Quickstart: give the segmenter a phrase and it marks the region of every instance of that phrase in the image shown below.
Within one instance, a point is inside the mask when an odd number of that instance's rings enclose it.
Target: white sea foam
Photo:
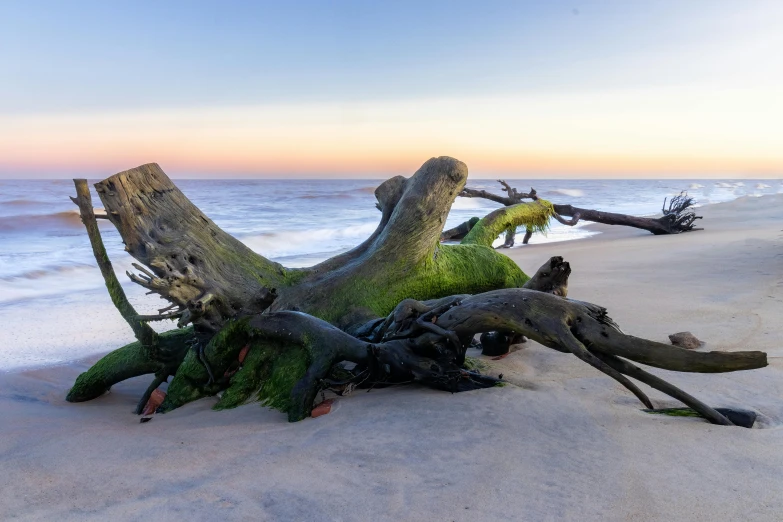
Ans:
[[[498,207],[499,205],[495,203],[491,203],[487,200],[480,198],[474,198],[458,197],[452,205],[452,210],[466,210],[483,209],[487,208],[491,205]]]
[[[690,183],[689,189],[693,189],[692,190],[704,188],[704,185],[697,183],[692,183],[691,185]]]
[[[553,243],[581,239],[595,235],[600,234],[600,232],[590,230],[584,227],[590,223],[585,222],[581,222],[574,226],[567,226],[557,223],[553,223],[546,234],[536,233],[530,239],[529,244]],[[523,247],[522,240],[524,233],[524,228],[520,227],[517,232],[514,248]],[[502,235],[493,242],[493,246],[497,247],[503,244],[506,236]]]
[[[555,189],[547,191],[547,194],[563,195],[569,197],[580,198],[585,196],[585,192],[580,189],[561,188],[559,189]]]
[[[57,296],[77,293],[103,286],[104,282],[95,264],[72,263],[72,264],[50,266],[0,277],[0,304],[29,299]],[[113,259],[113,265],[117,277],[120,282],[130,286],[131,284],[125,272],[134,270],[131,264],[132,260],[128,255],[126,259]]]
[[[374,223],[365,223],[340,229],[334,228],[318,228],[299,230],[292,230],[259,234],[240,238],[249,248],[266,256],[272,258],[302,254],[317,251],[324,245],[341,246],[348,248],[359,243],[370,235],[378,226]]]

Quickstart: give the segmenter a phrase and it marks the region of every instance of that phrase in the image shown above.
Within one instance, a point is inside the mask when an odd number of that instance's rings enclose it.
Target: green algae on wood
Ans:
[[[111,352],[92,365],[89,370],[79,375],[74,385],[70,390],[66,398],[68,402],[81,402],[91,400],[103,394],[118,382],[137,376],[159,372],[163,370],[170,369],[173,373],[179,365],[186,352],[186,342],[193,337],[192,328],[187,328],[168,331],[158,335],[156,345],[152,347],[142,345],[139,340],[119,348]]]
[[[489,246],[503,233],[508,229],[523,226],[530,230],[544,232],[548,231],[549,221],[554,213],[553,204],[546,200],[540,199],[530,203],[520,203],[495,210],[477,222],[460,243],[465,244],[475,244]]]

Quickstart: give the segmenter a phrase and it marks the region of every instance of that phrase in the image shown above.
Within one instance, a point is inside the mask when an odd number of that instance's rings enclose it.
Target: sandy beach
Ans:
[[[763,350],[769,354],[769,367],[756,371],[708,375],[653,371],[711,405],[752,409],[760,415],[754,429],[715,426],[698,419],[649,415],[627,390],[577,359],[529,342],[503,360],[487,362],[515,385],[453,395],[413,386],[361,392],[338,400],[331,414],[291,425],[281,413],[252,404],[224,412],[210,411],[215,399],[204,399],[142,424],[131,412],[150,377],[128,380],[95,401],[72,405],[63,400],[72,382],[98,357],[62,366],[0,374],[0,520],[428,520],[772,521],[783,519],[783,333],[783,194],[702,207],[704,231],[675,236],[654,236],[639,230],[596,226],[603,234],[576,241],[525,246],[508,252],[530,274],[551,255],[563,255],[573,267],[568,297],[602,304],[627,333],[663,342],[673,333],[688,330],[707,343],[702,350]],[[105,342],[107,352],[131,337],[111,305],[92,307],[89,314],[52,300],[52,309],[4,319],[11,337],[50,343],[52,325],[66,324],[73,344],[87,325],[107,325],[84,342]],[[678,406],[676,402],[650,389],[657,407]]]

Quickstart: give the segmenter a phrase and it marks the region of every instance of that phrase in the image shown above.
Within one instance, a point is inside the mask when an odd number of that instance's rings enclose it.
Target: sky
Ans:
[[[146,163],[158,162],[171,177],[379,177],[412,173],[431,156],[451,155],[465,162],[474,177],[783,177],[783,2],[755,0],[491,1],[211,1],[68,1],[8,0],[0,2],[0,178],[102,177]]]

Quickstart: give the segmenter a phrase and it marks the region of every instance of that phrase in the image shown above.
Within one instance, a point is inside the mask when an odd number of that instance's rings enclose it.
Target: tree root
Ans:
[[[614,219],[613,215],[557,206],[502,184],[508,195],[489,198],[512,202],[474,223],[459,245],[440,245],[439,238],[453,200],[465,188],[467,166],[451,157],[430,158],[411,178],[393,177],[375,190],[382,218],[375,232],[357,248],[308,269],[287,269],[260,256],[217,227],[184,196],[154,163],[120,173],[96,185],[110,221],[117,227],[129,253],[140,262],[130,279],[171,302],[156,316],[141,316],[131,307],[115,277],[98,232],[86,182],[77,179],[77,203],[112,300],[139,340],[109,354],[78,378],[67,399],[76,402],[97,397],[118,381],[147,373],[156,375],[136,407],[139,411],[156,388],[174,374],[159,412],[165,412],[202,397],[223,394],[215,409],[229,408],[254,400],[287,413],[292,422],[309,416],[318,393],[328,387],[345,394],[355,387],[414,382],[453,392],[496,385],[501,381],[464,368],[466,351],[476,335],[490,332],[510,342],[526,336],[550,348],[573,355],[624,385],[650,409],[653,404],[632,380],[640,381],[681,401],[715,424],[732,424],[725,416],[670,384],[638,368],[629,361],[674,371],[723,372],[765,367],[766,355],[761,352],[694,352],[624,334],[599,305],[565,299],[571,267],[561,257],[553,257],[530,279],[515,263],[490,247],[500,234],[519,225],[542,230],[552,216],[571,215],[574,219]],[[681,195],[670,202],[652,233],[693,227],[692,200]],[[147,321],[173,318],[192,326],[157,335]],[[341,367],[346,361],[357,365],[350,372]],[[518,203],[525,196],[535,200],[532,204]]]
[[[564,260],[561,256],[554,256],[543,265],[539,269],[523,286],[524,288],[548,293],[562,297],[566,297],[568,292],[568,280],[571,273],[570,264]]]
[[[724,425],[733,425],[724,415],[690,395],[667,382],[614,355],[602,354],[598,353],[598,357],[616,370],[634,378],[682,402],[697,412],[712,423]],[[650,410],[655,408],[650,405],[646,405]]]
[[[117,349],[104,356],[87,371],[79,375],[65,399],[70,402],[80,402],[92,400],[102,395],[115,384],[127,379],[147,374],[156,374],[155,387],[148,390],[149,394],[169,376],[175,374],[189,348],[187,342],[193,335],[191,328],[174,330],[158,335],[157,344],[153,347],[146,347],[137,341]],[[140,400],[141,408],[148,401]],[[150,397],[145,393],[146,399]]]
[[[319,319],[297,312],[281,312],[264,314],[238,321],[228,334],[216,337],[204,351],[214,369],[226,368],[240,346],[252,342],[251,350],[272,350],[276,357],[259,357],[250,375],[266,377],[251,387],[241,377],[249,365],[221,384],[229,396],[237,382],[243,391],[235,394],[246,399],[256,393],[261,402],[287,412],[290,420],[299,420],[309,415],[318,392],[328,386],[327,377],[338,362],[349,361],[358,365],[355,375],[362,374],[366,384],[419,382],[434,388],[451,392],[494,385],[499,381],[464,370],[465,351],[476,333],[495,331],[513,335],[524,335],[559,351],[570,353],[616,380],[633,393],[650,410],[654,404],[629,378],[633,378],[681,401],[715,424],[732,425],[725,416],[681,390],[622,359],[620,355],[670,370],[722,372],[758,368],[766,365],[766,355],[761,352],[694,352],[629,336],[620,332],[601,306],[564,299],[551,294],[525,289],[506,289],[470,296],[461,295],[425,302],[405,300],[382,322],[377,322],[364,339],[356,338]],[[187,381],[182,365],[160,410],[166,411],[204,395],[205,372],[201,368]],[[296,362],[278,367],[271,361],[284,356]],[[264,371],[258,364],[271,366]]]

